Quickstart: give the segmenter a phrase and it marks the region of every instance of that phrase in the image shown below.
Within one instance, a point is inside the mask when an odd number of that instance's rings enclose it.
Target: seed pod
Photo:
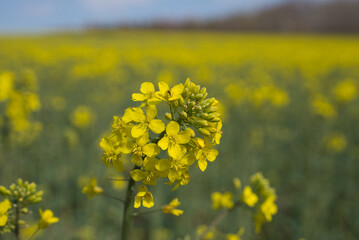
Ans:
[[[171,113],[165,113],[165,119],[169,121],[173,120],[172,119],[172,117]]]
[[[203,128],[199,128],[198,131],[199,133],[205,136],[210,136],[210,133],[207,129]]]

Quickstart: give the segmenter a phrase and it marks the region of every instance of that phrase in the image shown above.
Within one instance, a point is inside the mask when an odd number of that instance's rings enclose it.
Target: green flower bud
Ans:
[[[169,121],[173,120],[172,119],[172,114],[170,113],[166,113],[165,115],[165,119]]]
[[[196,119],[195,122],[197,124],[203,127],[204,127],[208,126],[208,122],[206,120],[200,119]]]
[[[196,100],[200,100],[204,98],[203,97],[204,95],[199,93],[199,95],[198,93],[195,97]]]
[[[200,91],[200,85],[198,85],[194,88],[193,93],[196,94]]]
[[[200,93],[200,94],[204,95],[206,92],[206,88],[205,87],[201,88]]]
[[[21,187],[22,187],[23,181],[20,177],[17,181],[17,185]]]
[[[7,193],[8,191],[4,186],[0,186],[0,194],[5,197],[6,195],[7,197]]]
[[[184,99],[181,97],[178,101],[180,106],[183,106],[185,103]]]
[[[209,127],[207,128],[206,128],[209,132],[213,133],[217,132],[217,129],[213,127]]]
[[[207,120],[208,120],[209,113],[208,115],[208,113],[204,113],[204,112],[200,114],[200,118]]]
[[[197,112],[198,112],[202,111],[202,107],[197,105],[194,107],[194,111]]]
[[[184,111],[181,112],[181,117],[183,118],[187,118],[188,116],[186,112]]]
[[[220,122],[222,120],[220,118],[216,117],[211,120],[209,121],[214,122]]]
[[[22,208],[21,211],[21,213],[26,214],[29,212],[28,208]]]
[[[198,131],[199,133],[205,136],[210,136],[210,133],[207,129],[203,128],[199,128]]]

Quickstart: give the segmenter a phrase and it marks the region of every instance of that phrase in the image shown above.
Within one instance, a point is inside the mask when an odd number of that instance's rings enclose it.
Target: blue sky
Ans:
[[[190,19],[203,19],[221,16],[228,13],[252,11],[259,8],[289,0],[0,0],[0,33],[15,32],[28,32],[50,30],[79,28],[89,24],[108,23],[141,23],[161,19],[177,20]]]

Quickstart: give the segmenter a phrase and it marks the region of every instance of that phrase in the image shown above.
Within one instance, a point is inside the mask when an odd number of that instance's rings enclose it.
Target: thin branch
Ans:
[[[103,195],[106,197],[117,200],[123,203],[125,203],[125,201],[124,200],[114,196],[104,193]]]

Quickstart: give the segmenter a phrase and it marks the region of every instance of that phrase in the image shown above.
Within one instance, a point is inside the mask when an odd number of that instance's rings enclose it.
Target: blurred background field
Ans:
[[[125,108],[139,105],[131,100],[131,94],[138,91],[142,82],[147,81],[155,83],[162,81],[172,84],[184,82],[188,76],[194,82],[206,87],[210,95],[220,100],[223,117],[223,136],[218,149],[220,154],[204,173],[192,168],[190,184],[174,192],[164,185],[152,188],[157,206],[167,203],[176,196],[182,201],[180,208],[186,212],[180,217],[165,216],[161,213],[139,219],[134,222],[135,234],[132,239],[143,239],[148,228],[152,239],[173,239],[195,233],[195,227],[210,220],[217,215],[211,208],[210,194],[215,191],[233,190],[232,177],[238,177],[245,183],[253,173],[260,171],[270,180],[278,194],[278,213],[271,224],[264,225],[262,233],[256,236],[252,230],[252,220],[242,212],[233,212],[220,228],[226,232],[236,232],[241,226],[247,229],[242,239],[359,239],[359,209],[358,205],[359,159],[359,35],[350,35],[294,33],[279,34],[202,31],[161,31],[157,29],[133,30],[108,30],[94,29],[85,31],[31,35],[3,35],[0,39],[0,126],[2,130],[0,164],[0,184],[6,186],[19,178],[34,181],[45,191],[44,202],[60,219],[59,223],[51,227],[41,239],[118,239],[122,207],[119,202],[99,196],[89,201],[80,191],[90,177],[97,176],[100,186],[105,186],[112,194],[120,197],[124,195],[123,185],[111,182],[108,177],[122,175],[113,169],[108,169],[101,161],[100,138],[109,132],[113,115],[122,115]],[[19,99],[6,97],[6,87],[11,81],[26,97],[24,106]],[[11,132],[5,131],[8,124],[21,126]],[[27,117],[22,114],[20,108],[30,113]]]

